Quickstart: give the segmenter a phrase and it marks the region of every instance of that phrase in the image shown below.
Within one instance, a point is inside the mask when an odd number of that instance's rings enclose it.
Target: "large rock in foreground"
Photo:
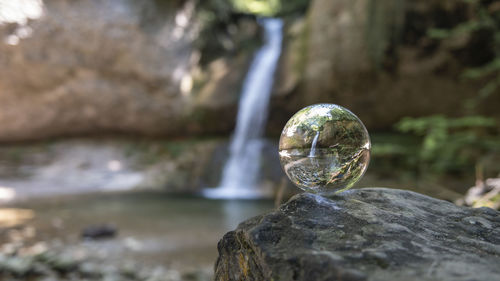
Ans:
[[[226,234],[218,244],[219,256],[216,265],[216,280],[419,280],[500,280],[500,213],[488,208],[473,209],[457,206],[450,203],[407,191],[379,188],[369,188],[345,192],[340,196],[329,199],[311,194],[299,194],[278,210],[249,220],[239,225],[237,229]]]

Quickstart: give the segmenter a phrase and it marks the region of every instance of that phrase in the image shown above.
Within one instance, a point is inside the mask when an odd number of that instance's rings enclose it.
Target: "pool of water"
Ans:
[[[156,192],[129,192],[123,193],[90,194],[33,200],[12,204],[8,207],[21,208],[31,210],[35,217],[23,223],[33,226],[37,233],[37,239],[45,241],[56,241],[62,245],[83,247],[93,254],[103,257],[110,262],[131,259],[147,265],[161,265],[180,269],[198,267],[213,267],[217,256],[217,243],[227,231],[235,228],[241,221],[273,209],[273,201],[246,200],[235,201],[209,200],[197,197],[174,196]],[[103,223],[114,224],[118,230],[118,235],[111,239],[92,241],[85,241],[80,238],[81,230],[87,226]]]

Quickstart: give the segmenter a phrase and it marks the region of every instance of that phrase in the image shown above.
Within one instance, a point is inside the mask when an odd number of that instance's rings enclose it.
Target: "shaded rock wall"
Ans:
[[[350,109],[358,115],[370,130],[387,129],[404,116],[420,116],[432,114],[442,114],[454,116],[464,114],[464,101],[477,95],[482,85],[482,81],[464,81],[461,76],[465,68],[479,64],[485,55],[491,53],[492,44],[487,43],[489,38],[467,37],[440,41],[429,38],[426,31],[431,28],[450,28],[474,15],[463,1],[375,1],[369,0],[341,1],[315,0],[311,4],[305,18],[293,19],[286,39],[288,43],[284,53],[275,96],[272,103],[277,112],[271,115],[270,130],[274,132],[285,124],[286,118],[280,116],[289,116],[306,105],[323,102],[340,104]],[[483,114],[500,118],[497,110],[499,103],[498,95],[492,95],[477,111]],[[487,40],[482,44],[476,44],[478,40]]]

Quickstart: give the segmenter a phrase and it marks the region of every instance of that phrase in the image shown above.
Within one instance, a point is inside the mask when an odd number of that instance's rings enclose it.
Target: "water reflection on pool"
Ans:
[[[217,254],[216,246],[219,239],[228,231],[235,228],[241,221],[272,209],[274,204],[270,201],[258,201],[252,200],[240,201],[209,200],[196,197],[181,197],[149,192],[139,193],[83,195],[56,199],[26,202],[15,206],[32,209],[36,217],[30,222],[37,230],[38,238],[49,241],[60,240],[65,245],[82,246],[110,261],[129,258],[150,265],[161,264],[178,268],[193,267],[213,267]],[[111,223],[117,226],[119,234],[116,238],[99,241],[82,241],[79,236],[83,227],[102,223]]]

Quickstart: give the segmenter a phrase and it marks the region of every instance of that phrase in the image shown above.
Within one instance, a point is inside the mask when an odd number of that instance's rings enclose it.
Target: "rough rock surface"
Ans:
[[[219,256],[216,265],[216,280],[416,280],[500,280],[500,213],[488,208],[475,209],[463,207],[408,191],[379,188],[368,188],[348,191],[330,199],[311,194],[299,194],[275,211],[241,223],[237,229],[226,234],[218,244]]]
[[[111,1],[28,0],[24,1],[3,1],[0,6],[0,141],[10,141],[40,139],[54,136],[104,133],[132,133],[146,135],[183,135],[199,132],[231,131],[233,120],[226,117],[234,114],[240,82],[246,71],[246,53],[241,52],[231,61],[220,59],[215,67],[211,65],[201,72],[212,82],[208,85],[192,75],[200,56],[195,44],[200,27],[196,15],[196,9],[193,1],[137,1],[115,0]],[[226,116],[213,123],[213,112]],[[195,85],[200,93],[200,97],[194,95]]]

